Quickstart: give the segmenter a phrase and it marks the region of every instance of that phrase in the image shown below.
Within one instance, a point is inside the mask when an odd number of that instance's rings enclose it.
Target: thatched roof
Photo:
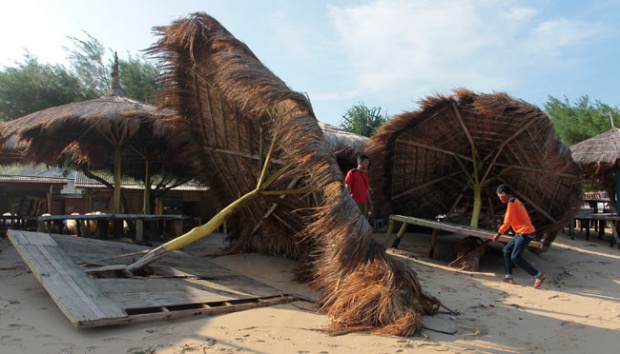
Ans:
[[[24,158],[24,152],[27,147],[26,143],[20,141],[18,136],[11,136],[3,143],[5,144],[0,144],[0,165],[6,165],[21,164]],[[0,125],[0,132],[3,132],[3,121]]]
[[[389,121],[371,138],[370,156],[373,163],[370,173],[377,200],[383,198],[391,207],[393,213],[432,219],[443,214],[463,217],[458,221],[469,226],[474,202],[473,186],[480,186],[482,199],[480,227],[495,230],[497,215],[502,215],[505,208],[496,196],[497,185],[504,183],[510,185],[527,207],[544,245],[549,246],[560,229],[570,221],[577,210],[581,199],[581,187],[579,167],[572,161],[569,149],[561,143],[549,118],[538,108],[522,101],[513,99],[504,93],[478,94],[461,88],[449,96],[428,97],[420,102],[421,108],[417,111],[400,114]]]
[[[597,182],[608,192],[613,210],[617,210],[617,202],[614,196],[616,195],[616,170],[620,165],[620,129],[613,127],[608,131],[578,143],[571,147],[572,155],[573,160],[580,166],[583,176],[586,180]]]
[[[365,152],[368,146],[369,140],[367,137],[339,129],[331,125],[318,122],[323,132],[324,138],[330,149],[334,152],[341,170],[344,173],[350,169],[357,166],[357,157]]]
[[[409,336],[422,328],[421,315],[437,312],[438,300],[421,292],[415,273],[403,264],[387,255],[385,249],[372,240],[372,229],[346,191],[342,174],[306,96],[293,91],[258,60],[248,47],[234,37],[217,21],[205,14],[198,13],[157,29],[162,38],[150,51],[167,61],[168,87],[161,94],[165,108],[174,109],[186,119],[192,142],[178,158],[190,162],[202,182],[211,187],[218,197],[213,199],[222,207],[256,189],[261,175],[270,180],[269,191],[263,191],[232,217],[233,221],[228,223],[233,250],[285,255],[300,260],[299,276],[321,292],[320,302],[332,321],[331,326],[335,332],[366,330]],[[261,172],[272,143],[274,147],[266,169]],[[290,189],[304,192],[300,194],[276,194]]]
[[[580,165],[584,173],[589,174],[596,174],[600,171],[610,169],[615,170],[620,160],[620,129],[613,127],[608,131],[578,143],[571,147],[572,155],[573,160]]]
[[[96,168],[109,159],[113,151],[112,146],[117,142],[123,145],[130,144],[141,147],[163,136],[166,127],[159,118],[167,116],[154,107],[122,95],[110,94],[96,99],[63,105],[42,110],[14,120],[3,123],[1,142],[15,135],[28,142],[27,155],[28,162],[36,162],[54,164],[61,160],[64,150],[74,142],[83,142],[79,149],[82,157],[88,157],[90,163]]]

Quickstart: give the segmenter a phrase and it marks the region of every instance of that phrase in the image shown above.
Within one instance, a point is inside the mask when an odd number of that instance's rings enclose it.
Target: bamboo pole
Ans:
[[[120,213],[120,205],[121,183],[121,149],[120,144],[115,144],[114,155],[114,187],[113,196],[112,213],[116,214]]]
[[[276,191],[263,191],[280,176],[286,172],[294,163],[290,162],[281,168],[266,181],[264,181],[267,175],[267,168],[271,160],[271,157],[275,148],[275,137],[274,137],[264,161],[255,189],[249,192],[226,207],[205,224],[194,228],[185,234],[151,250],[139,259],[125,268],[125,274],[131,276],[134,272],[159,259],[174,251],[182,248],[196,241],[209,235],[219,228],[230,216],[253,201],[266,194],[271,195],[283,195],[299,193],[309,193],[311,190],[303,188],[299,189]]]
[[[129,265],[125,269],[125,273],[131,275],[136,271],[176,250],[184,247],[198,240],[211,234],[229,218],[232,214],[248,204],[259,196],[259,190],[256,189],[243,196],[226,207],[205,224],[194,228],[185,234],[178,237],[164,244],[153,249],[135,262]]]

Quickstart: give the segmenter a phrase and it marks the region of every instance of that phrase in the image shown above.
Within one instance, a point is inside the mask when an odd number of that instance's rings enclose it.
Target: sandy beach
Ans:
[[[620,331],[620,281],[619,270],[620,250],[609,245],[609,235],[602,241],[595,236],[586,241],[578,231],[574,241],[561,232],[549,250],[539,256],[527,252],[526,258],[547,274],[548,278],[539,290],[533,288],[533,279],[519,269],[514,272],[517,285],[503,284],[503,265],[498,244],[481,259],[479,272],[460,271],[447,266],[454,257],[453,245],[457,238],[450,236],[442,238],[433,260],[427,257],[430,234],[406,234],[398,249],[388,251],[408,264],[417,272],[425,292],[438,297],[447,308],[458,311],[459,315],[450,315],[445,311],[424,322],[428,328],[414,337],[390,337],[358,333],[330,337],[324,330],[329,320],[312,302],[302,301],[209,317],[198,317],[101,328],[79,329],[74,328],[34,276],[6,237],[0,238],[0,352],[4,354],[23,353],[345,353],[616,353]],[[306,286],[291,281],[291,269],[296,263],[287,259],[250,254],[212,258],[215,263],[289,293],[302,294],[310,299],[316,296]],[[216,253],[222,246],[223,234],[216,234],[184,251],[195,254]],[[382,245],[385,241],[385,234],[379,233],[375,237]]]

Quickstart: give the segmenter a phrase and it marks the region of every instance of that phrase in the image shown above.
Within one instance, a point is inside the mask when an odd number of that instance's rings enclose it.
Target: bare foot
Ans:
[[[503,281],[503,282],[514,285],[515,284],[516,284],[513,278],[505,278]]]

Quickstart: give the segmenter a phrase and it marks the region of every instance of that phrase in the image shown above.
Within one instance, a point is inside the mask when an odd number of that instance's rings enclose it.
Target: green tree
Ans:
[[[70,37],[74,45],[68,58],[75,73],[86,87],[95,92],[97,97],[109,93],[111,89],[111,72],[114,62],[111,58],[105,64],[106,52],[112,53],[111,49],[106,49],[104,45],[85,31],[87,39],[81,39],[74,37]],[[121,87],[127,96],[146,102],[151,102],[153,93],[159,88],[160,67],[153,64],[138,56],[132,57],[130,54],[127,60],[119,59],[119,66]]]
[[[0,72],[0,119],[4,121],[14,119],[45,108],[83,100],[94,97],[85,92],[80,80],[69,72],[61,65],[40,64],[37,58],[32,56],[28,52],[23,63],[18,63],[17,67],[7,68]]]
[[[362,103],[358,103],[349,109],[342,117],[343,120],[339,126],[344,130],[368,137],[372,136],[375,133],[376,129],[388,120],[387,114],[381,115],[381,108],[377,107],[369,108]]]
[[[73,42],[74,48],[72,49],[64,48],[69,51],[68,59],[71,64],[71,68],[77,77],[79,77],[84,86],[93,91],[96,97],[101,96],[109,92],[111,87],[111,82],[110,69],[112,62],[108,65],[104,64],[104,58],[107,50],[103,44],[86,32],[85,33],[89,40],[83,40],[76,37],[68,37]]]
[[[88,39],[71,38],[75,46],[67,57],[72,66],[68,69],[61,65],[40,64],[37,58],[27,54],[23,63],[17,63],[17,67],[5,68],[0,73],[0,120],[4,121],[14,119],[36,111],[51,107],[95,98],[110,93],[112,60],[106,60],[107,48],[97,40],[86,33]],[[152,104],[152,95],[158,88],[161,68],[139,57],[130,57],[126,60],[119,60],[121,87],[127,96]]]
[[[121,86],[127,96],[140,100],[147,103],[153,103],[153,95],[161,86],[160,78],[162,71],[160,67],[138,57],[130,57],[126,60],[119,60]]]
[[[617,107],[612,107],[597,100],[592,104],[587,94],[578,99],[572,105],[566,97],[562,101],[550,95],[544,109],[551,119],[555,129],[564,143],[570,146],[587,139],[607,131],[611,129],[610,115],[613,115],[615,126],[618,126],[616,118],[620,117],[620,112]]]

